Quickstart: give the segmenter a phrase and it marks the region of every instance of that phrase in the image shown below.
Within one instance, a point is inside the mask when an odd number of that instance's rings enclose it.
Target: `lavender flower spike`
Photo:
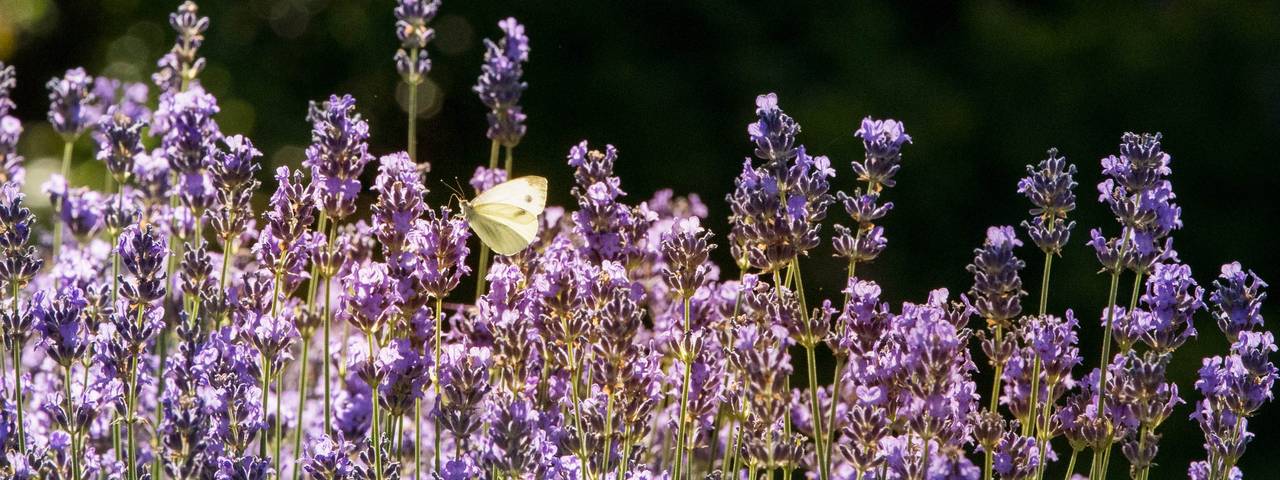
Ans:
[[[69,142],[78,137],[93,122],[91,105],[95,98],[91,90],[93,79],[81,68],[76,68],[67,71],[63,77],[50,79],[47,85],[49,91],[50,107],[47,117],[56,132]]]
[[[911,138],[905,131],[904,125],[900,122],[892,119],[876,120],[867,116],[853,135],[862,139],[866,150],[866,156],[864,162],[853,162],[853,168],[860,180],[868,182],[872,191],[879,191],[881,186],[892,187],[896,184],[893,178],[899,169],[901,160],[901,147],[906,143],[911,143]]]
[[[974,285],[971,292],[975,298],[975,306],[980,314],[992,325],[1007,325],[1010,320],[1018,316],[1021,311],[1020,297],[1025,296],[1018,273],[1026,264],[1014,255],[1013,249],[1022,245],[1011,226],[989,227],[983,246],[975,250],[974,262],[966,268],[974,275]]]
[[[355,99],[349,95],[341,96],[331,95],[328,100],[320,104],[312,102],[308,116],[313,125],[312,132],[312,143],[306,150],[306,157],[303,164],[311,169],[313,180],[317,185],[315,192],[315,202],[318,208],[335,220],[341,220],[355,212],[355,200],[361,189],[359,177],[365,166],[373,157],[368,151],[369,126],[355,110]]]
[[[485,40],[486,52],[481,74],[473,90],[478,94],[481,102],[490,108],[487,137],[507,148],[513,148],[519,143],[526,131],[524,123],[526,117],[518,103],[527,85],[522,79],[524,62],[528,61],[529,41],[524,32],[524,27],[514,18],[507,18],[498,23],[505,36],[499,41]]]
[[[1066,159],[1059,155],[1057,148],[1052,148],[1047,152],[1048,157],[1036,166],[1027,165],[1028,176],[1018,181],[1018,192],[1026,196],[1035,207],[1030,210],[1033,219],[1022,223],[1034,243],[1044,252],[1057,255],[1068,241],[1075,222],[1065,220],[1069,212],[1075,209],[1076,198],[1073,190],[1077,185],[1073,178],[1076,172],[1076,165],[1066,163]]]
[[[440,7],[440,0],[399,0],[394,10],[396,20],[396,34],[401,44],[394,57],[397,70],[406,83],[413,87],[421,83],[431,68],[431,62],[425,51],[427,44],[434,38],[435,32],[428,25],[436,15]]]

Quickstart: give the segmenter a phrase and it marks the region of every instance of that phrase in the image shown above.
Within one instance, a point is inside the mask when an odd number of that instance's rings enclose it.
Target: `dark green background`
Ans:
[[[517,151],[516,171],[550,177],[553,203],[569,203],[570,170],[563,162],[568,148],[581,139],[621,149],[617,172],[634,202],[663,187],[702,194],[719,240],[727,229],[724,197],[750,148],[745,132],[757,94],[773,91],[804,128],[800,138],[812,153],[830,155],[839,172],[834,188],[849,190],[853,182],[848,162],[863,155],[860,143],[850,135],[863,115],[902,119],[916,143],[907,147],[898,186],[886,194],[897,206],[884,223],[891,244],[879,261],[858,271],[882,284],[890,301],[921,300],[927,291],[942,285],[961,292],[972,283],[964,269],[988,225],[1020,223],[1029,205],[1014,189],[1024,167],[1054,145],[1080,166],[1076,231],[1063,259],[1055,264],[1050,310],[1075,309],[1085,323],[1080,342],[1089,368],[1097,364],[1098,316],[1108,287],[1084,241],[1093,226],[1113,235],[1116,224],[1094,198],[1099,158],[1113,152],[1124,131],[1161,131],[1173,160],[1173,179],[1186,227],[1175,234],[1176,247],[1206,288],[1222,263],[1237,259],[1269,280],[1280,281],[1280,258],[1275,247],[1280,168],[1274,151],[1280,132],[1280,8],[1273,2],[1147,2],[1029,4],[991,1],[947,5],[845,2],[487,2],[445,1],[431,53],[434,63],[420,134],[420,155],[433,163],[431,202],[445,202],[454,176],[464,181],[488,153],[483,107],[470,92],[482,58],[481,38],[497,35],[496,21],[511,14],[526,24],[532,47],[525,101],[530,133]],[[223,131],[249,134],[273,164],[298,164],[308,138],[306,102],[334,92],[352,92],[373,128],[373,151],[379,155],[404,148],[405,116],[397,99],[392,2],[265,1],[203,3],[201,12],[213,18],[203,53],[210,65],[202,80],[221,99]],[[117,1],[48,4],[35,0],[0,0],[0,6],[44,6],[46,10],[14,28],[6,60],[19,68],[18,113],[29,125],[22,152],[51,169],[61,148],[44,120],[44,80],[72,66],[142,80],[173,39],[164,19],[177,2]],[[1188,461],[1202,457],[1200,432],[1182,405],[1164,427],[1158,476],[1183,477]],[[1191,387],[1202,356],[1224,353],[1228,345],[1206,314],[1197,317],[1202,337],[1178,352],[1171,373],[1189,401],[1200,397]],[[804,265],[811,296],[836,297],[844,278],[825,241]],[[1250,478],[1279,478],[1272,466],[1280,435],[1272,431],[1257,437],[1241,465]],[[1038,291],[1042,256],[1025,247],[1027,291]],[[1279,427],[1280,407],[1269,404],[1250,426],[1256,432]],[[97,178],[101,169],[81,147],[76,182]],[[1274,331],[1280,311],[1266,307]],[[1116,454],[1114,479],[1125,460]]]

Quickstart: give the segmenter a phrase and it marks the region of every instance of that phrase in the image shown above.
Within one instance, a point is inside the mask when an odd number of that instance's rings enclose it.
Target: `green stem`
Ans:
[[[438,409],[442,404],[440,381],[440,368],[442,352],[442,324],[444,317],[442,313],[443,299],[437,295],[435,305],[435,338],[433,372],[433,385],[435,392],[435,399]],[[442,446],[441,437],[441,425],[437,418],[433,423],[434,427],[434,439],[433,462],[436,473],[441,471],[441,450]]]
[[[382,480],[381,438],[379,424],[379,397],[378,397],[380,385],[375,382],[371,389],[372,423],[371,437],[373,448],[373,455],[375,467],[375,479]],[[369,351],[369,358],[377,358],[377,344],[374,331],[371,329],[366,332]]]
[[[301,444],[302,432],[305,428],[303,413],[305,409],[307,394],[307,369],[309,361],[309,352],[310,334],[308,337],[303,339],[300,360],[301,364],[300,371],[298,393],[299,397],[297,411],[299,420],[294,432],[294,454],[295,458],[301,458]],[[298,480],[300,477],[301,470],[295,461],[293,468],[293,479]]]
[[[53,214],[53,232],[54,236],[52,248],[52,259],[51,263],[56,263],[59,256],[62,244],[63,225],[61,219],[62,201],[61,197],[56,203]],[[69,191],[71,183],[68,177],[74,146],[74,139],[69,138],[64,141],[64,149],[61,167],[61,175],[66,183],[66,187]]]
[[[682,328],[684,332],[680,347],[680,353],[681,359],[685,365],[681,392],[678,421],[678,431],[677,446],[673,480],[680,480],[684,461],[684,448],[686,443],[687,427],[686,414],[691,377],[691,361],[687,343],[687,337],[690,321],[690,297],[686,296],[683,301],[684,317]]]
[[[24,456],[27,452],[26,443],[24,413],[24,399],[22,381],[22,352],[25,346],[20,342],[15,342],[11,352],[15,379],[13,393],[17,411],[17,418],[18,442],[20,451]],[[18,282],[11,280],[12,294],[12,314],[16,319],[19,314],[19,289]],[[11,334],[17,336],[22,332],[12,332]]]
[[[411,161],[416,162],[417,141],[416,134],[416,123],[418,114],[417,101],[419,81],[409,81],[408,84],[409,89],[408,122],[408,134],[407,144],[408,154]],[[410,64],[416,64],[420,53],[418,48],[412,48],[410,51]]]
[[[1114,321],[1115,309],[1115,303],[1118,291],[1118,283],[1120,274],[1119,270],[1112,272],[1107,305],[1107,315],[1105,328],[1103,334],[1103,341],[1100,360],[1100,369],[1099,382],[1097,386],[1098,397],[1096,410],[1099,412],[1104,412],[1106,389],[1106,378],[1110,361],[1110,352],[1112,332],[1112,326]]]
[[[504,169],[510,179],[513,174],[514,153],[514,147],[509,146],[505,148],[506,155],[505,156],[505,162]]]
[[[72,393],[72,369],[69,363],[65,368],[64,387],[65,385],[65,412],[69,419],[67,433],[71,437],[72,478],[76,479],[80,478],[80,461],[77,446],[77,433],[75,428],[73,428],[75,414],[73,410]]]
[[[164,392],[165,384],[164,379],[167,365],[168,333],[168,329],[166,326],[159,334],[157,342],[159,366],[157,380],[157,399]],[[160,455],[155,455],[152,468],[153,474],[153,478],[157,479],[161,478],[162,466]],[[157,402],[155,414],[155,425],[158,427],[162,423],[164,416],[164,410],[159,402]]]
[[[261,368],[262,372],[261,387],[261,407],[264,417],[268,411],[268,397],[270,388],[271,370],[270,360],[264,352],[261,356],[262,367]],[[266,459],[267,453],[269,436],[267,432],[262,432],[259,440],[259,456]]]
[[[824,436],[822,423],[821,408],[817,391],[818,387],[817,382],[815,349],[813,345],[805,345],[806,354],[811,406],[811,415],[813,419],[814,439],[820,469],[819,473],[821,479],[825,480],[830,477],[827,469],[826,458],[824,454]],[[834,392],[832,402],[835,403]]]
[[[414,480],[418,479],[421,471],[421,399],[415,399],[414,428],[414,463],[415,467],[414,472]]]
[[[1080,450],[1074,449],[1073,450],[1064,476],[1064,480],[1071,480],[1074,471],[1074,467],[1076,463],[1077,457]]]
[[[614,400],[614,396],[610,390],[607,395],[605,414],[604,436],[605,440],[603,452],[603,458],[601,472],[606,475],[609,470],[609,463],[611,454],[612,444],[613,423],[612,420]]]

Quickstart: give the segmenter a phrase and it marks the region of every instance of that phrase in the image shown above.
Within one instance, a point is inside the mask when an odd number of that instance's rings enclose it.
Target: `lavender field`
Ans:
[[[779,94],[746,96],[719,120],[734,123],[740,143],[718,146],[732,190],[723,199],[667,189],[639,193],[620,174],[628,157],[600,138],[559,145],[564,160],[527,160],[521,142],[536,135],[540,112],[523,108],[529,88],[552,88],[526,72],[533,47],[554,46],[513,17],[484,19],[483,61],[470,89],[488,117],[449,120],[486,123],[487,158],[454,158],[429,152],[436,122],[421,124],[433,70],[447,61],[436,56],[440,0],[397,0],[370,14],[394,19],[399,50],[375,53],[397,78],[386,97],[364,98],[339,90],[301,106],[310,139],[295,165],[254,146],[264,141],[218,123],[245,108],[213,94],[224,70],[207,71],[212,18],[189,0],[168,15],[170,48],[138,82],[73,67],[46,82],[46,104],[16,102],[25,65],[0,63],[0,368],[0,478],[9,479],[815,479],[1198,479],[1276,478],[1272,471],[1241,471],[1242,458],[1276,453],[1249,447],[1273,405],[1276,343],[1262,316],[1268,284],[1248,265],[1208,248],[1174,248],[1196,201],[1179,196],[1181,162],[1213,162],[1164,150],[1162,133],[1117,131],[1108,151],[1068,152],[1042,145],[1016,184],[981,184],[995,202],[1019,202],[1025,213],[985,227],[984,239],[951,234],[934,239],[973,247],[970,263],[927,267],[967,272],[965,284],[926,286],[927,294],[903,303],[880,286],[910,283],[874,266],[893,253],[895,206],[927,201],[898,193],[901,171],[931,167],[912,158],[915,145],[933,142],[895,118],[859,114],[841,127],[858,156],[823,155],[830,141],[807,137]],[[406,135],[388,150],[373,144],[369,106],[400,101]],[[1068,305],[1060,297],[1079,286],[1058,272],[1067,267],[1088,270],[1105,295]],[[31,131],[57,133],[57,152],[18,148]],[[1203,445],[1192,455],[1160,451],[1168,436]],[[1193,271],[1187,257],[1210,258],[1217,269]],[[654,164],[649,180],[682,175]],[[468,181],[441,174],[441,169],[474,171]],[[1201,366],[1185,379],[1176,372],[1186,363]],[[27,159],[55,156],[55,169]],[[86,164],[103,175],[72,174]],[[1245,226],[1222,237],[1256,234]],[[1077,210],[1099,211],[1095,224]],[[571,116],[545,122],[592,122]]]

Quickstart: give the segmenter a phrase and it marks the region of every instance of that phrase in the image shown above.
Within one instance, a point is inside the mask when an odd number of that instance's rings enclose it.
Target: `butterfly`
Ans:
[[[524,250],[534,239],[539,229],[538,216],[544,211],[547,195],[547,179],[539,176],[525,176],[501,183],[481,193],[469,202],[464,200],[460,202],[462,214],[482,242],[498,254],[508,256]]]

